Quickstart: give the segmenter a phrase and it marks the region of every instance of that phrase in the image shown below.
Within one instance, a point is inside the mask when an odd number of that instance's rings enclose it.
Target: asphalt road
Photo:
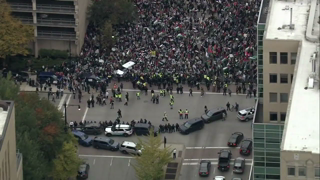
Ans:
[[[105,157],[79,156],[90,165],[89,176],[88,180],[137,180],[132,164],[134,163],[134,159],[129,157]]]
[[[153,125],[157,126],[164,123],[161,120],[165,111],[167,112],[169,123],[173,124],[178,123],[180,124],[187,120],[178,118],[178,109],[190,110],[189,119],[199,117],[203,114],[205,105],[210,109],[218,107],[224,107],[228,101],[232,104],[236,102],[240,105],[240,109],[250,107],[254,105],[254,98],[248,99],[243,95],[222,96],[222,94],[207,94],[201,98],[199,93],[194,93],[194,97],[189,97],[188,93],[180,95],[174,93],[175,102],[173,111],[169,108],[169,96],[160,98],[160,104],[153,104],[150,100],[151,95],[146,96],[141,93],[141,99],[137,100],[134,92],[129,91],[129,106],[123,106],[124,102],[115,102],[115,109],[110,109],[109,103],[107,106],[96,106],[93,108],[87,108],[86,100],[90,98],[90,94],[85,93],[80,104],[77,98],[73,99],[72,95],[66,95],[58,105],[62,105],[61,102],[66,101],[69,105],[67,111],[68,121],[80,121],[84,120],[91,121],[97,121],[114,120],[117,116],[117,110],[121,109],[123,118],[120,121],[129,122],[133,119],[137,120],[141,118],[150,120]],[[228,140],[232,133],[238,131],[243,133],[246,138],[251,138],[251,122],[241,122],[236,119],[237,112],[229,112],[226,121],[218,121],[208,124],[200,131],[195,132],[188,135],[182,135],[178,132],[161,134],[162,138],[165,136],[168,144],[184,144],[186,148],[183,164],[180,174],[180,180],[196,180],[198,177],[198,166],[201,159],[208,159],[212,161],[213,165],[211,178],[217,175],[222,175],[229,179],[232,177],[240,177],[247,180],[250,172],[250,167],[252,156],[246,157],[247,163],[246,172],[242,175],[233,175],[232,171],[226,172],[221,172],[216,169],[216,165],[219,151],[226,148]],[[109,162],[112,157],[126,156],[119,152],[113,152],[105,150],[97,150],[92,147],[79,147],[78,153],[82,156],[86,156],[90,157],[88,160],[92,159],[91,156],[95,156],[96,162],[105,161],[110,166],[96,166],[96,170],[90,171],[90,173],[96,171],[106,177],[114,166],[119,172],[129,171],[125,165],[120,165],[113,164],[111,167]],[[132,136],[130,137],[111,137],[116,141],[121,142],[125,140],[138,142],[138,138],[145,138],[142,136]],[[231,148],[234,158],[240,156],[237,148]],[[120,173],[122,180],[129,177],[124,173]],[[81,111],[75,107],[69,106],[81,104]]]

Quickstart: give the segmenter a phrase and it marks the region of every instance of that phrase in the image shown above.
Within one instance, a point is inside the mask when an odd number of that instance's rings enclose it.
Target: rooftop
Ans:
[[[0,99],[0,151],[2,147],[3,138],[4,140],[6,132],[7,131],[7,127],[9,123],[10,118],[13,107],[13,102],[5,101],[1,101]]]
[[[319,144],[320,138],[319,129],[319,99],[320,95],[319,90],[319,59],[319,32],[313,29],[318,27],[320,27],[313,22],[318,20],[317,13],[317,0],[296,0],[296,2],[292,1],[280,1],[272,0],[272,7],[269,16],[269,25],[268,23],[266,39],[291,40],[301,41],[299,53],[298,51],[297,63],[295,67],[295,73],[290,95],[281,149],[285,151],[305,151],[319,154],[320,152]],[[314,79],[315,79],[314,87],[305,89],[308,79],[313,74],[317,74]],[[313,65],[310,57],[316,52],[318,55],[315,59],[316,63],[314,65],[316,71],[312,72]],[[294,29],[290,29],[288,25],[290,24],[290,10],[292,7],[292,24],[294,24]]]
[[[270,0],[262,0],[261,7],[259,15],[258,22],[259,23],[263,24],[266,23],[267,17],[269,12],[269,8]]]

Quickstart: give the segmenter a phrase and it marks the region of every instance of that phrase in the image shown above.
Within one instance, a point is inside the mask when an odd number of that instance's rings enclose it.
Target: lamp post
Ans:
[[[79,111],[81,110],[81,109],[80,105],[72,105],[74,104],[69,105],[71,104],[67,105],[67,104],[65,101],[63,105],[64,106],[64,110],[65,122],[65,132],[69,131],[68,130],[67,115],[67,106],[73,106],[77,106]]]

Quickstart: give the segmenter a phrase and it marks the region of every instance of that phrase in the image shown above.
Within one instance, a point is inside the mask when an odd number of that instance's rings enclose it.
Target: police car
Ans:
[[[238,111],[237,118],[241,121],[248,121],[253,119],[255,112],[255,108],[251,107],[249,108],[248,108]]]

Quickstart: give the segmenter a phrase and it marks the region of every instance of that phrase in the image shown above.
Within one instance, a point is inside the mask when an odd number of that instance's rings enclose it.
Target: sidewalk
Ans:
[[[172,152],[171,156],[173,157],[173,151],[175,148],[176,152],[176,158],[171,161],[165,168],[165,176],[164,180],[178,180],[181,169],[184,156],[185,148],[184,144],[166,144],[166,147],[170,149]],[[164,144],[160,147],[163,148],[164,148]]]

